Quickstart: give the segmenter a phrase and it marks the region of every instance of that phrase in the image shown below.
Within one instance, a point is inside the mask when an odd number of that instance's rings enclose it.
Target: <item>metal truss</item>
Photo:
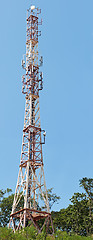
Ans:
[[[39,63],[38,42],[38,38],[42,33],[38,30],[38,26],[43,23],[39,21],[39,15],[41,12],[41,10],[32,6],[27,12],[27,30],[26,51],[26,55],[24,55],[22,62],[22,67],[25,69],[25,73],[22,78],[23,88],[22,86],[22,91],[25,95],[26,103],[25,108],[25,112],[23,134],[22,147],[18,178],[12,209],[10,217],[9,227],[12,227],[14,232],[19,229],[24,228],[32,223],[40,233],[45,225],[47,231],[50,223],[52,227],[52,232],[54,232],[49,206],[48,197],[45,180],[43,159],[42,152],[42,144],[45,143],[45,132],[41,129],[40,120],[39,94],[39,92],[43,87],[43,76],[42,72],[40,72],[39,68],[42,63],[42,56],[40,59],[40,65]],[[44,137],[44,140],[41,138]]]

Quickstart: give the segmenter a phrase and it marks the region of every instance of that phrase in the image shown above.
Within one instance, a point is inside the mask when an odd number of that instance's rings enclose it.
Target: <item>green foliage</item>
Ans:
[[[55,194],[57,193],[53,193],[53,188],[51,188],[47,190],[48,198],[50,210],[54,204],[54,203],[58,204],[58,202],[61,198],[60,197]],[[43,206],[42,209],[46,209],[46,206]],[[42,194],[41,196],[40,194],[41,200],[43,200]],[[46,193],[44,192],[43,192],[45,197],[46,197]]]
[[[0,227],[0,240],[15,240],[16,239],[14,234],[11,229],[8,229],[4,227]]]
[[[86,178],[86,177],[80,180],[80,187],[83,187],[84,191],[85,190],[88,201],[87,205],[89,209],[89,214],[88,214],[89,216],[87,222],[87,233],[92,234],[93,232],[93,179],[91,178]]]
[[[83,187],[85,191],[90,199],[93,199],[93,179],[91,178],[86,178],[86,177],[80,180],[80,187]]]
[[[39,240],[57,240],[55,239],[60,240],[93,240],[93,238],[89,237],[84,237],[72,234],[70,237],[66,232],[59,231],[61,230],[56,231],[56,232],[53,236],[51,235],[47,235],[47,237],[43,231],[41,234],[37,234],[37,233],[36,229],[32,226],[30,227],[28,227],[22,230],[15,233],[13,233],[11,229],[6,229],[8,228],[2,227],[0,229],[0,240],[36,240],[34,239]]]
[[[32,225],[31,227],[28,227],[24,229],[24,235],[26,238],[27,239],[32,240],[36,239],[37,233],[37,232],[36,228]]]
[[[48,191],[48,198],[50,210],[54,204],[55,203],[59,204],[58,203],[58,202],[60,199],[60,197],[56,195],[56,194],[52,192],[53,190],[53,188],[49,188],[51,189],[48,189],[47,193]]]
[[[83,194],[79,193],[74,193],[74,194],[70,200],[72,201],[70,202],[74,205],[71,206],[72,210],[71,218],[72,224],[72,231],[78,234],[83,234],[84,236],[84,232],[86,235],[86,228],[87,224],[86,226],[88,215],[88,202],[86,198],[86,195],[82,193]]]
[[[41,240],[45,240],[47,235],[46,232],[46,228],[44,227],[41,233],[38,234],[36,239]]]
[[[3,227],[7,226],[7,225],[9,221],[10,216],[12,208],[13,201],[14,195],[14,194],[9,195],[12,191],[11,189],[7,188],[7,190],[3,191],[4,190],[0,190],[0,226],[4,226]],[[7,195],[8,193],[8,197]]]
[[[46,240],[54,240],[56,238],[54,236],[48,235],[47,234]]]
[[[68,232],[61,232],[63,231],[58,230],[55,235],[55,239],[60,240],[93,240],[93,238],[89,237],[77,236],[79,235],[72,234],[70,235],[66,233]]]
[[[64,231],[65,231],[68,233],[77,233],[75,234],[80,235],[87,236],[93,234],[93,179],[84,178],[80,180],[80,186],[82,186],[85,191],[85,195],[84,193],[74,193],[74,194],[71,199],[70,198],[71,203],[66,209],[62,209],[58,212],[52,212],[53,223],[54,225],[55,230],[58,229]]]

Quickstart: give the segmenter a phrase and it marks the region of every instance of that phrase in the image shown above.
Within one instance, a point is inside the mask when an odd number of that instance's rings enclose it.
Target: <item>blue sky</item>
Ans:
[[[44,57],[44,64],[43,68],[44,76],[44,88],[40,95],[40,100],[41,122],[42,129],[46,129],[47,134],[46,139],[46,144],[43,148],[44,165],[47,188],[53,187],[56,194],[61,197],[59,204],[54,206],[54,210],[58,210],[61,208],[67,207],[70,199],[74,192],[82,191],[79,187],[79,180],[83,177],[93,177],[93,1],[91,0],[56,0],[46,0],[24,0],[26,1],[18,0],[15,1],[11,0],[5,1],[1,1],[0,12],[0,90],[0,188],[6,189],[8,187],[14,190],[16,185],[19,167],[21,150],[23,124],[24,120],[24,105],[25,101],[24,96],[21,92],[22,88],[21,77],[23,73],[21,66],[21,62],[22,56],[25,52],[26,32],[26,9],[32,4],[42,9],[43,24],[40,28],[42,31],[42,37],[39,38],[39,47],[41,55]]]

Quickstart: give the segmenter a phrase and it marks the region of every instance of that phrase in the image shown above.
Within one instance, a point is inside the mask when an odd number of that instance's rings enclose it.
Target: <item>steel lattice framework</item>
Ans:
[[[39,96],[39,92],[43,87],[43,75],[39,69],[43,61],[41,56],[39,61],[38,42],[38,37],[42,34],[39,30],[39,25],[42,24],[42,19],[39,23],[39,15],[41,12],[41,10],[32,6],[27,11],[27,30],[26,51],[26,55],[24,55],[22,62],[22,66],[25,70],[25,75],[23,75],[22,80],[23,84],[22,91],[25,95],[26,102],[25,109],[25,113],[23,133],[22,149],[21,154],[21,159],[19,169],[18,179],[12,208],[12,212],[10,218],[9,227],[12,227],[14,232],[17,230],[27,226],[32,222],[40,233],[45,225],[47,230],[50,223],[52,227],[52,232],[54,232],[53,227],[49,206],[48,197],[45,180],[44,173],[44,168],[42,152],[42,144],[45,143],[45,131],[41,129],[40,120]],[[41,141],[43,137],[43,142]]]

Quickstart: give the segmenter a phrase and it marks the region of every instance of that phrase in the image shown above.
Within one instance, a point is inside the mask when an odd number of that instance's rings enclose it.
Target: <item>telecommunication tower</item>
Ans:
[[[25,113],[23,133],[22,149],[21,154],[21,158],[18,177],[11,214],[10,217],[9,227],[12,227],[14,232],[20,229],[30,225],[31,221],[40,233],[45,225],[48,230],[49,225],[51,225],[52,232],[54,232],[51,215],[49,207],[48,197],[45,180],[43,159],[42,152],[42,146],[45,142],[45,135],[46,135],[45,131],[41,129],[40,120],[39,94],[39,91],[43,89],[43,73],[38,69],[42,66],[43,62],[43,57],[41,56],[39,60],[38,43],[38,38],[41,34],[41,31],[39,31],[39,27],[42,23],[43,20],[39,21],[39,14],[41,13],[41,9],[34,7],[36,6],[31,6],[27,11],[27,30],[26,49],[26,53],[23,57],[22,66],[25,71],[25,73],[22,78],[23,88],[22,86],[22,91],[25,96],[26,105],[25,106]]]

